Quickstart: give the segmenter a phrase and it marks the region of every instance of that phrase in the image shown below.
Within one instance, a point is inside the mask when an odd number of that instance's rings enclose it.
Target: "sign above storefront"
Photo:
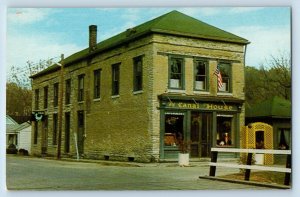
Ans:
[[[206,110],[223,111],[237,111],[237,106],[235,105],[223,103],[196,103],[176,102],[167,102],[165,106],[166,108],[179,109],[197,109]]]

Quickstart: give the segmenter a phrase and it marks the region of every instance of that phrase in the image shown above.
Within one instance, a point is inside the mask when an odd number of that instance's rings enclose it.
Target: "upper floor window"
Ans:
[[[101,69],[97,69],[99,70],[95,70],[94,73],[94,99],[100,98],[100,91],[101,75]]]
[[[84,75],[79,75],[78,78],[78,101],[83,101],[84,99]]]
[[[66,80],[66,85],[65,83],[66,88],[65,95],[65,104],[70,104],[71,96],[71,79],[67,79],[69,80]]]
[[[142,56],[138,56],[140,57],[137,57],[133,59],[134,67],[134,72],[133,81],[134,89],[132,90],[137,91],[138,91],[142,90],[143,76],[143,72],[142,74],[143,67]]]
[[[171,57],[169,61],[169,88],[176,89],[184,89],[184,59],[182,58],[177,58]]]
[[[232,90],[232,84],[231,80],[232,74],[231,64],[229,63],[219,63],[219,68],[222,78],[222,87],[219,88],[219,92],[231,92]]]
[[[48,86],[44,87],[44,109],[47,109],[48,105]]]
[[[119,88],[120,72],[120,63],[116,64],[113,64],[112,67],[112,95],[119,95]]]
[[[38,110],[39,108],[39,89],[36,89],[35,92],[35,110]]]
[[[195,63],[195,78],[194,89],[197,90],[204,91],[208,90],[208,62],[203,60],[196,60]]]
[[[53,92],[54,98],[54,103],[53,101],[54,107],[56,107],[58,106],[58,101],[59,87],[59,83],[55,83],[54,86],[54,94]]]

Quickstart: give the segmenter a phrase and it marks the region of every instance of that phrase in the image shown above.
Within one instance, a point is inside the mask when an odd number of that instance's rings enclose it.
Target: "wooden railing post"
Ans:
[[[218,152],[216,151],[212,151],[211,154],[211,162],[212,162],[216,163],[217,161]],[[209,176],[215,176],[216,170],[216,166],[210,166],[210,169]]]
[[[248,181],[250,180],[250,174],[251,170],[250,169],[246,169],[245,172],[245,180]],[[247,163],[245,164],[250,165],[251,165],[252,161],[252,153],[248,153],[247,158]]]
[[[284,185],[289,185],[290,183],[290,177],[291,173],[287,173],[289,172],[285,173],[285,176]],[[291,170],[291,155],[289,155],[291,154],[287,155],[286,168],[290,168]]]

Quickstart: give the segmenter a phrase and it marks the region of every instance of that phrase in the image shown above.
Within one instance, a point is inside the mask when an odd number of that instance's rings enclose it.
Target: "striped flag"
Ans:
[[[221,66],[217,65],[217,67],[214,73],[215,76],[216,74],[217,78],[218,90],[220,90],[221,89],[223,85],[221,71],[220,73],[220,68],[219,67]]]

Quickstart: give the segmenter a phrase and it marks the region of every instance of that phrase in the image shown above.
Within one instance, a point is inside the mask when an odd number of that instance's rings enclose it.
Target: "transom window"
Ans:
[[[208,66],[208,62],[204,60],[196,60],[195,63],[195,80],[194,89],[197,90],[204,91],[208,89],[208,84],[207,86],[208,79],[207,70]]]
[[[184,73],[183,75],[184,67],[184,60],[183,58],[179,58],[171,57],[169,61],[169,88],[176,89],[184,89]]]

